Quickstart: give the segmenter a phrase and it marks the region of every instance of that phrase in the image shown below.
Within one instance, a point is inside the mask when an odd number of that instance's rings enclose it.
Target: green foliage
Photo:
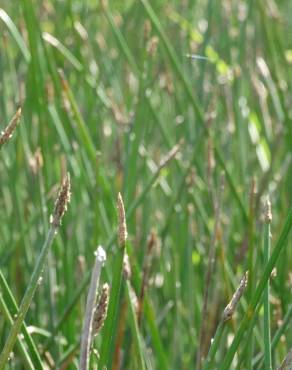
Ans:
[[[1,352],[12,328],[14,338],[21,329],[7,368],[77,368],[86,298],[97,245],[103,245],[108,256],[100,280],[111,285],[110,302],[105,325],[93,341],[90,368],[103,367],[129,369],[192,369],[196,368],[214,369],[263,369],[266,363],[276,369],[292,345],[291,320],[291,236],[291,186],[292,182],[291,41],[286,34],[291,22],[289,1],[154,1],[86,1],[26,0],[0,1],[0,133],[21,105],[22,117],[13,137],[0,150],[0,346]],[[43,255],[42,261],[46,266],[34,296],[30,295],[23,316],[17,323],[17,314],[49,229],[49,216],[52,212],[60,180],[68,171],[71,175],[72,191],[71,202],[50,250]],[[125,252],[130,256],[131,276],[127,281],[123,273],[123,254],[117,244],[117,222],[116,199],[119,191],[124,196],[128,235]],[[222,312],[234,293],[243,274],[249,269],[249,283],[230,322],[222,322]],[[208,291],[207,310],[202,309],[210,247],[214,249],[215,257]],[[268,194],[271,200],[273,217],[270,227],[264,226],[263,205]],[[166,158],[178,143],[179,154]],[[226,179],[224,189],[219,191],[222,176]],[[196,359],[199,347],[203,361]],[[262,248],[263,233],[266,247]]]

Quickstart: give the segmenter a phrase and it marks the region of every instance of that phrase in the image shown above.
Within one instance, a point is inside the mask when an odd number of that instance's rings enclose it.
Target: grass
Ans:
[[[291,231],[292,221],[291,196],[292,171],[291,61],[292,45],[286,31],[291,26],[290,1],[196,2],[104,1],[99,4],[89,1],[24,1],[0,3],[0,131],[4,133],[0,139],[0,368],[6,369],[77,369],[80,363],[82,368],[135,369],[273,369],[290,360],[291,336]],[[100,285],[110,283],[110,294],[106,320],[97,335],[92,337],[91,332],[98,282],[94,281],[88,297],[89,285],[94,268],[94,253],[98,245],[103,246],[107,256],[100,278]],[[69,171],[73,193],[70,204],[56,235],[50,222],[60,181]],[[238,288],[240,280],[248,270],[248,283],[229,320],[223,320],[222,315]],[[121,244],[116,200],[118,192],[123,196],[128,239]],[[273,220],[265,221],[265,201],[269,195]],[[124,255],[128,255],[131,273],[125,275]],[[47,234],[52,236],[41,249]],[[192,54],[204,57],[189,59]]]

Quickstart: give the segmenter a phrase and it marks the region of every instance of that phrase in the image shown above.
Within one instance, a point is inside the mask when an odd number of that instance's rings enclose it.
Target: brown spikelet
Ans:
[[[70,180],[70,176],[68,172],[67,175],[63,181],[57,199],[55,203],[55,206],[53,214],[51,217],[51,223],[54,227],[58,227],[60,224],[63,216],[67,209],[67,206],[70,200],[71,191]]]
[[[21,108],[19,108],[4,131],[0,133],[0,147],[4,144],[12,137],[13,133],[17,126],[21,115]]]
[[[232,318],[233,315],[236,307],[245,290],[247,286],[248,280],[248,272],[246,272],[241,280],[239,285],[229,303],[225,308],[223,312],[222,317],[223,322],[225,322]]]
[[[106,283],[105,283],[102,288],[100,296],[99,301],[95,310],[92,327],[92,335],[95,336],[98,334],[103,325],[107,315],[107,312],[109,300],[109,293],[110,289],[108,284]]]
[[[122,197],[120,193],[118,193],[117,203],[118,215],[118,243],[120,247],[124,247],[127,237],[127,232],[126,219],[124,205]]]
[[[183,139],[177,144],[163,157],[158,166],[160,170],[161,169],[164,167],[176,156],[180,149],[182,144],[183,144]]]

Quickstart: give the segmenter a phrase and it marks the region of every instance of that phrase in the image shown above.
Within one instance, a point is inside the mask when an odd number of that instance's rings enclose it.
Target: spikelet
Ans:
[[[0,147],[5,143],[12,137],[13,133],[18,125],[21,114],[21,108],[19,108],[4,131],[0,133]]]
[[[105,283],[102,288],[99,300],[94,314],[92,328],[92,335],[95,336],[98,334],[104,323],[107,315],[107,312],[109,300],[109,293],[110,289],[108,284],[106,283]]]
[[[227,306],[225,308],[223,312],[222,317],[223,322],[227,321],[232,318],[233,315],[237,305],[247,286],[248,280],[248,272],[246,272],[241,280],[239,285],[234,294],[231,300]]]
[[[70,176],[68,172],[67,175],[63,181],[56,201],[54,211],[50,218],[50,222],[52,226],[57,227],[61,224],[61,221],[63,216],[67,209],[67,206],[70,201],[70,194],[71,196],[70,188],[71,190],[70,181]]]

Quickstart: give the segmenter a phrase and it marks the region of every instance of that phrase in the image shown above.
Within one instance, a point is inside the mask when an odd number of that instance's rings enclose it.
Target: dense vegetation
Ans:
[[[0,143],[0,367],[12,369],[77,369],[84,348],[91,340],[90,334],[82,336],[83,350],[80,343],[83,324],[92,312],[85,309],[97,246],[102,245],[107,255],[100,276],[99,299],[105,306],[108,298],[102,298],[102,292],[109,295],[107,318],[92,342],[89,368],[128,369],[276,369],[287,356],[292,345],[291,316],[292,255],[289,234],[292,223],[291,196],[292,101],[291,90],[292,39],[288,37],[292,17],[291,0],[231,1],[147,1],[32,0],[0,1],[0,127],[3,132]],[[71,200],[59,228],[60,211],[55,203],[60,183],[68,187],[67,171],[71,180]],[[13,127],[19,121],[12,138],[3,131],[12,118]],[[123,201],[125,207],[128,238],[124,239]],[[63,186],[59,200],[68,196]]]

